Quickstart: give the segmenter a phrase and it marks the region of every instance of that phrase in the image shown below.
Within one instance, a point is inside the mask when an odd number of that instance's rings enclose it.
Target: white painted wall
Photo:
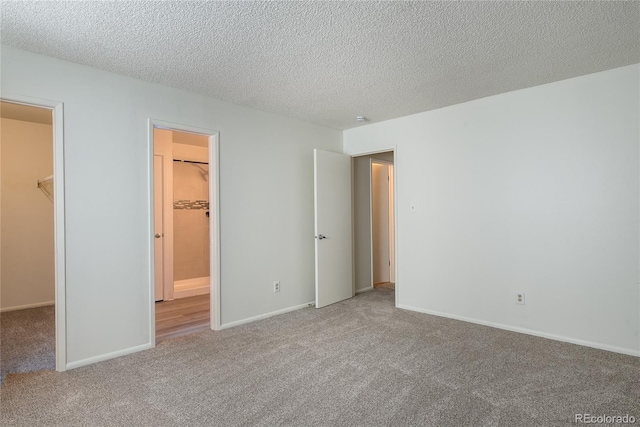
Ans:
[[[639,271],[640,175],[640,106],[640,66],[634,65],[347,130],[343,133],[346,154],[369,152],[396,145],[398,302],[401,307],[523,331],[640,356],[640,282]],[[526,291],[526,305],[514,304],[514,291]],[[417,203],[418,211],[410,214],[410,204]]]
[[[0,122],[0,142],[1,160],[0,175],[1,213],[2,225],[0,235],[1,252],[0,271],[0,311],[54,304],[54,254],[53,203],[37,186],[37,181],[53,174],[53,141],[52,126],[48,125],[2,118]]]
[[[221,305],[222,325],[314,301],[313,148],[342,151],[342,132],[223,102],[210,98],[3,46],[1,62],[1,94],[14,93],[64,102],[67,253],[67,361],[73,366],[150,345],[149,328],[150,275],[149,256],[149,151],[147,134],[148,118],[218,130],[220,134]],[[273,280],[281,280],[281,293],[272,293]]]
[[[393,162],[393,152],[384,152],[361,156],[353,158],[353,206],[354,218],[353,227],[355,288],[356,292],[366,290],[372,288],[371,231],[371,182],[370,159],[375,159]]]

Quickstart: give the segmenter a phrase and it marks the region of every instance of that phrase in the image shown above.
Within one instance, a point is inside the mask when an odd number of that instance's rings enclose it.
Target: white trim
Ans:
[[[210,271],[214,273],[210,277],[210,325],[212,330],[219,330],[221,321],[220,286],[220,235],[219,172],[220,167],[219,144],[219,131],[149,118],[148,123],[148,174],[149,184],[147,190],[147,196],[149,201],[148,210],[148,216],[150,225],[149,244],[149,275],[150,279],[149,288],[149,301],[150,305],[149,316],[149,332],[151,347],[155,347],[155,300],[154,295],[155,291],[154,266],[155,261],[154,254],[154,246],[153,184],[154,128],[158,128],[199,134],[208,136],[209,174],[209,195],[210,211],[215,220],[209,227],[210,237]]]
[[[351,156],[350,160],[351,176],[351,215],[351,234],[352,248],[351,252],[352,266],[352,298],[356,295],[357,280],[356,257],[356,208],[355,210],[356,202],[356,191],[355,158]]]
[[[48,302],[43,302],[30,304],[19,306],[0,308],[0,313],[15,311],[33,308],[48,306],[55,305],[55,301],[46,301]]]
[[[68,367],[66,363],[66,270],[65,195],[64,172],[64,111],[62,102],[9,93],[5,93],[1,95],[2,100],[10,102],[35,106],[52,110],[53,144],[54,207],[54,236],[55,294],[55,337],[56,371],[60,372],[65,371]]]
[[[376,154],[385,153],[391,151],[395,151],[395,146],[391,146],[387,148],[383,148],[372,151],[368,151],[358,152],[358,151],[351,153],[343,153],[348,155],[352,157],[359,157],[371,155]],[[394,162],[395,160],[395,155],[394,157]]]
[[[214,250],[210,250],[210,272],[214,272],[210,276],[210,307],[215,308],[210,315],[212,330],[219,330],[221,326],[221,279],[220,220],[220,139],[219,132],[216,131],[210,134],[208,144],[209,166],[209,211],[214,213],[214,224],[209,223],[209,246]],[[213,201],[214,209],[210,208]]]
[[[149,218],[149,258],[148,262],[149,266],[149,277],[150,287],[149,291],[151,295],[152,302],[149,302],[149,341],[153,347],[156,336],[156,279],[155,264],[156,266],[155,229],[156,225],[155,216],[155,199],[154,195],[155,179],[154,171],[155,157],[153,129],[153,122],[150,118],[147,123],[147,133],[149,164],[149,181],[147,197],[149,198],[149,204],[147,214]],[[164,288],[162,292],[164,297]]]
[[[390,161],[375,159],[376,158],[371,158],[371,163],[374,163],[386,165],[392,165],[395,163],[391,161]],[[389,151],[391,151],[390,149]]]
[[[155,346],[156,339],[155,334],[156,330],[155,321],[155,239],[155,206],[154,187],[155,183],[154,166],[154,159],[155,155],[154,144],[154,123],[150,118],[148,121],[148,162],[149,184],[147,190],[147,197],[149,201],[148,210],[147,214],[149,219],[150,226],[149,243],[149,256],[148,263],[150,271],[150,290],[149,298],[150,302],[148,324],[149,322],[149,341],[152,347]],[[163,297],[164,295],[164,282],[163,284]]]
[[[356,290],[355,293],[358,294],[371,291],[374,289],[373,284],[372,286]]]
[[[398,253],[399,253],[398,238],[399,231],[398,224],[398,204],[399,206],[398,198],[397,185],[398,153],[398,146],[393,146],[394,160],[393,173],[394,179],[393,186],[394,206],[393,204],[394,214],[394,270],[395,275],[394,279],[395,287],[395,302],[397,307],[400,300],[399,285],[399,267],[398,262],[399,258]]]
[[[196,296],[205,295],[210,293],[210,284],[211,283],[207,282],[206,286],[194,288],[185,289],[181,290],[175,290],[174,295],[174,301],[179,299]]]
[[[369,205],[368,209],[369,211],[369,240],[370,255],[369,259],[370,265],[370,280],[371,278],[370,286],[372,290],[374,286],[374,264],[373,223],[373,159],[369,157],[368,174],[368,179],[369,189],[368,193]]]
[[[206,277],[201,277],[176,281],[174,283],[174,299],[182,298],[207,294],[210,292],[210,276],[204,276]]]
[[[174,288],[186,289],[195,288],[203,286],[207,286],[210,282],[210,276],[202,276],[204,277],[199,277],[174,281]]]
[[[640,357],[640,350],[637,350],[609,345],[592,342],[544,332],[487,321],[431,310],[401,304],[396,307],[403,309],[435,316],[453,319],[471,323],[495,328],[530,335],[573,344],[590,347],[594,348],[632,356]]]
[[[390,178],[394,175],[394,165],[392,164],[387,166],[388,170],[388,178],[390,181],[387,185],[387,189],[389,196],[389,207],[388,211],[389,219],[389,233],[390,237],[389,240],[390,260],[394,261],[390,265],[390,281],[395,278],[395,249],[395,194],[393,189],[394,183]]]
[[[67,369],[73,369],[93,364],[107,360],[127,355],[152,348],[156,345],[151,343],[147,343],[142,345],[141,345],[124,349],[109,353],[73,362],[67,363]]]
[[[225,329],[245,324],[250,323],[261,320],[271,317],[305,308],[314,306],[316,302],[312,301],[307,303],[294,306],[283,309],[278,310],[260,315],[232,322],[226,323],[220,326],[219,330]]]

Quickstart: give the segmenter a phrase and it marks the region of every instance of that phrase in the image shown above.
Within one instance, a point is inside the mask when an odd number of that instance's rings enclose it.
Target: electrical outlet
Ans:
[[[280,292],[280,281],[274,281],[273,284],[273,292],[275,293]]]
[[[517,291],[515,294],[515,300],[516,304],[520,304],[523,305],[525,304],[525,295],[524,291]]]

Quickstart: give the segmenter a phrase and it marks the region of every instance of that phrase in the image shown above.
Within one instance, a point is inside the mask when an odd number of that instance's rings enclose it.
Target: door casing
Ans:
[[[397,145],[393,145],[373,151],[356,151],[347,153],[353,158],[387,152],[393,152],[393,171],[392,178],[393,198],[393,226],[394,230],[393,239],[394,252],[392,257],[394,267],[391,278],[395,285],[395,306],[399,306],[400,296],[400,266],[399,262],[398,233],[398,182],[398,166],[399,162]],[[371,257],[371,269],[373,269],[373,260]],[[371,271],[371,277],[373,282],[373,271]],[[376,160],[374,161],[384,163],[384,161]],[[355,254],[352,261],[355,263]],[[352,231],[355,229],[352,225]],[[371,179],[368,181],[371,183]],[[352,189],[354,184],[352,183]],[[355,279],[354,286],[355,288]],[[371,246],[372,249],[372,241]]]
[[[63,125],[64,121],[64,110],[62,102],[55,101],[8,93],[4,93],[0,100],[52,110],[53,136],[53,164],[54,198],[54,233],[55,321],[55,349],[56,371],[61,372],[67,370],[66,338],[66,275],[65,226],[64,139]]]
[[[399,256],[399,252],[397,244],[398,240],[398,203],[397,190],[398,186],[397,182],[398,158],[398,150],[396,145],[373,151],[356,152],[346,153],[351,159],[351,167],[353,172],[353,160],[357,157],[387,152],[393,152],[394,157],[392,179],[393,197],[393,226],[394,232],[392,237],[394,250],[392,258],[393,268],[392,276],[390,278],[395,284],[395,305],[398,306],[400,294],[400,270],[398,262]],[[352,207],[351,212],[351,222],[352,242],[356,242],[353,235],[355,228],[353,223],[355,219]],[[355,274],[355,253],[352,245],[352,274]],[[353,207],[354,189],[353,173],[350,185],[352,190],[351,202]],[[352,277],[352,295],[355,295],[355,277]],[[316,290],[316,303],[318,298]],[[371,253],[371,267],[372,265],[372,255]],[[319,231],[316,228],[316,235]],[[373,271],[370,276],[373,278]],[[316,276],[317,274],[317,266],[316,268]],[[371,187],[368,191],[371,192]]]
[[[210,224],[209,230],[210,258],[210,326],[212,330],[220,330],[221,319],[220,300],[220,222],[219,181],[220,162],[219,149],[219,131],[207,129],[150,118],[148,122],[148,177],[149,183],[147,195],[149,200],[148,209],[148,215],[150,227],[149,232],[149,301],[150,305],[149,314],[149,333],[151,345],[155,347],[155,251],[154,196],[153,192],[154,174],[154,129],[156,128],[193,133],[207,136],[209,140],[208,146],[209,166],[209,190],[210,212],[214,217]],[[165,245],[169,244],[165,240]]]

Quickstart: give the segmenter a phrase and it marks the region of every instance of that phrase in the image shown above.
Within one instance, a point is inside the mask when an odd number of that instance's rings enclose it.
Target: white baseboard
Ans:
[[[184,298],[187,297],[208,294],[210,291],[210,276],[205,276],[207,277],[202,277],[177,281],[174,282],[174,299]]]
[[[145,350],[150,349],[154,347],[151,343],[147,343],[142,345],[129,348],[105,354],[73,362],[67,363],[66,366],[66,370],[73,369],[89,365],[99,362],[123,356]]]
[[[315,302],[311,302],[302,304],[275,311],[252,317],[236,321],[226,323],[221,325],[219,330],[225,329],[253,322],[282,314],[309,307],[315,305]]]
[[[403,309],[462,321],[496,328],[530,335],[568,343],[585,346],[617,353],[633,356],[640,357],[640,350],[636,350],[628,348],[614,346],[557,335],[508,325],[471,318],[430,310],[399,304],[396,307]]]
[[[360,289],[356,289],[355,293],[356,295],[360,293],[369,292],[367,291],[371,291],[375,288],[372,286],[369,287]]]
[[[5,312],[21,310],[46,306],[54,305],[56,303],[53,301],[49,301],[45,302],[30,304],[19,306],[0,308],[0,313]]]

